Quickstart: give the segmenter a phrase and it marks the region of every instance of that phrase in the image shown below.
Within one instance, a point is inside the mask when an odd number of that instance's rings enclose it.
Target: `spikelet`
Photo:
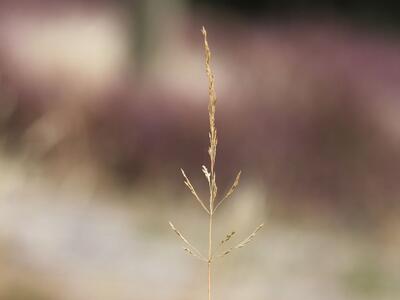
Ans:
[[[210,176],[211,176],[209,172],[208,171],[207,167],[203,165],[202,168],[202,170],[209,184],[210,184]]]
[[[225,256],[231,253],[233,250],[242,248],[252,241],[252,240],[256,235],[259,230],[264,226],[264,224],[260,224],[250,235],[235,246],[227,250],[221,254],[216,256],[218,258],[224,257]]]
[[[221,240],[220,244],[221,246],[226,243],[234,236],[236,232],[234,231],[232,231],[232,232],[226,235],[226,237],[222,240]]]
[[[192,256],[197,259],[201,260],[202,261],[206,261],[205,258],[200,257],[199,255],[195,253],[190,249],[186,247],[183,247],[183,250],[188,254]]]

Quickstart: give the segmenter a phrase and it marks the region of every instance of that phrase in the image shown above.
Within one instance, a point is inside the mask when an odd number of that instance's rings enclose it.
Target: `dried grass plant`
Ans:
[[[207,74],[209,86],[208,85],[209,101],[208,105],[209,121],[209,128],[210,126],[209,137],[210,143],[208,151],[210,162],[209,169],[203,165],[202,170],[208,183],[209,189],[209,198],[208,203],[203,201],[198,194],[182,168],[181,170],[185,184],[206,213],[209,219],[208,234],[208,253],[206,256],[194,246],[175,226],[172,222],[169,222],[170,227],[179,237],[185,245],[183,249],[191,256],[204,262],[208,265],[208,299],[211,300],[212,276],[212,265],[215,259],[222,258],[237,249],[244,247],[254,238],[257,233],[263,226],[263,224],[260,225],[247,237],[234,246],[231,247],[226,250],[222,250],[231,240],[236,233],[233,231],[226,235],[219,243],[217,251],[214,252],[213,245],[213,218],[215,213],[222,203],[232,195],[239,184],[241,171],[239,171],[231,187],[221,200],[217,201],[217,188],[215,167],[218,141],[215,120],[217,98],[215,88],[215,78],[211,68],[211,54],[207,39],[207,32],[203,26],[202,33],[204,38],[205,60],[206,74]]]

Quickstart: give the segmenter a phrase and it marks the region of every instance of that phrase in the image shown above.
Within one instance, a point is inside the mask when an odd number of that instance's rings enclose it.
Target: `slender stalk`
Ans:
[[[211,300],[211,290],[212,272],[212,225],[213,221],[212,217],[213,217],[212,213],[210,213],[209,220],[209,244],[208,263],[208,300]]]

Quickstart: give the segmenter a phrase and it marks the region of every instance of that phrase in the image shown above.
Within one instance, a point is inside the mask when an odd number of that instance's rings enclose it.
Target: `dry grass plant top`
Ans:
[[[212,264],[215,259],[224,257],[237,249],[244,247],[254,238],[257,233],[263,226],[263,224],[259,225],[251,234],[236,245],[224,251],[221,250],[223,246],[229,243],[231,239],[236,233],[233,231],[227,235],[218,245],[218,251],[214,252],[213,245],[213,216],[221,204],[232,195],[239,184],[241,171],[238,172],[234,182],[224,197],[216,203],[217,193],[218,190],[216,180],[215,166],[217,150],[217,131],[215,123],[215,118],[217,98],[215,88],[215,78],[211,68],[211,54],[207,39],[207,32],[203,26],[202,33],[204,38],[205,60],[206,74],[207,74],[209,86],[208,85],[209,100],[208,107],[210,131],[209,136],[210,143],[208,151],[210,162],[209,169],[203,165],[202,170],[205,176],[209,186],[209,198],[208,203],[202,200],[191,183],[185,172],[181,169],[185,184],[204,210],[209,215],[208,242],[208,253],[206,256],[198,250],[171,222],[169,224],[171,228],[185,244],[184,249],[189,255],[204,262],[208,265],[208,299],[211,300]]]

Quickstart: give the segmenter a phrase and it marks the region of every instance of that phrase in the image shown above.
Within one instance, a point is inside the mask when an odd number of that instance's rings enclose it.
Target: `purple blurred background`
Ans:
[[[202,193],[207,193],[199,167],[207,161],[207,85],[200,28],[206,26],[211,47],[218,95],[217,120],[219,139],[217,169],[221,191],[226,190],[238,169],[243,170],[243,181],[237,197],[230,203],[221,221],[244,230],[256,220],[263,219],[270,225],[248,255],[231,258],[225,268],[221,263],[219,298],[286,299],[394,299],[400,296],[400,267],[397,253],[400,248],[399,196],[400,154],[400,35],[399,12],[388,4],[371,1],[215,1],[185,0],[163,1],[4,1],[0,1],[0,163],[3,171],[0,181],[0,274],[0,300],[85,299],[204,299],[202,268],[181,257],[165,225],[170,218],[177,219],[194,234],[202,235],[203,218],[185,191],[178,169],[184,167]],[[249,277],[243,281],[235,272],[242,269]]]

